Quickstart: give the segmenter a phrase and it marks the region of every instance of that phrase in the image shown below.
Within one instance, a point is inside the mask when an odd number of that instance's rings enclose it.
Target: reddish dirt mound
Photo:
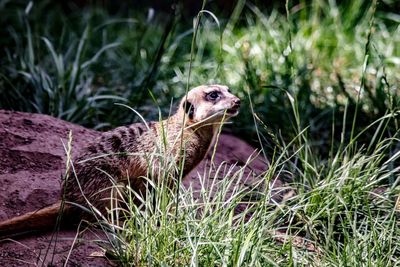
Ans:
[[[101,133],[45,115],[6,111],[0,111],[0,221],[31,211],[38,209],[55,202],[58,198],[60,189],[61,179],[65,169],[65,155],[63,144],[67,143],[68,132],[72,130],[73,138],[73,154],[79,153],[79,149]],[[79,234],[78,242],[73,242],[76,235],[76,230],[61,230],[58,235],[58,239],[50,244],[52,233],[37,234],[32,236],[20,238],[16,241],[0,241],[0,266],[29,266],[33,265],[54,266],[62,266],[68,257],[67,266],[110,266],[114,265],[105,258],[91,257],[91,253],[101,251],[94,240],[102,239],[96,233],[89,230]],[[222,134],[215,155],[215,165],[226,162],[226,171],[231,166],[235,170],[244,165],[250,155],[254,154],[254,149],[239,139],[232,136]],[[245,171],[246,180],[241,182],[246,186],[255,182],[253,173],[261,173],[268,165],[258,156]],[[199,178],[204,172],[207,167],[207,158],[190,174],[184,182],[185,187],[191,187],[195,190],[200,188]],[[204,183],[211,184],[212,180]],[[208,160],[212,157],[210,153]]]

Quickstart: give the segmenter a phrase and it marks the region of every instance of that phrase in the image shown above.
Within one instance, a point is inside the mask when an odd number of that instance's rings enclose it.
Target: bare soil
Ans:
[[[68,134],[71,130],[73,137],[72,150],[74,155],[78,154],[79,150],[101,133],[93,130],[89,129],[45,115],[0,110],[0,221],[31,211],[39,209],[53,203],[59,199],[61,178],[65,170],[65,152],[63,144],[67,144]],[[58,233],[56,241],[51,228],[49,232],[32,234],[11,240],[0,240],[0,266],[63,266],[67,260],[66,266],[115,266],[115,263],[103,257],[94,256],[102,250],[96,241],[104,239],[104,235],[91,229],[80,231],[76,229],[61,229]],[[252,154],[254,159],[246,170],[245,175],[246,179],[239,181],[243,186],[252,187],[257,181],[257,175],[266,169],[268,165],[257,153],[254,148],[234,136],[222,134],[218,143],[214,160],[216,166],[225,161],[224,171],[235,170],[243,166]],[[201,186],[200,181],[209,167],[213,150],[206,158],[184,181],[184,186],[193,188],[195,196],[199,198],[198,190]],[[215,183],[224,174],[220,173],[203,182],[208,186]],[[238,211],[243,210],[247,206],[239,206]],[[213,190],[219,190],[217,185]],[[277,181],[275,187],[281,182]]]

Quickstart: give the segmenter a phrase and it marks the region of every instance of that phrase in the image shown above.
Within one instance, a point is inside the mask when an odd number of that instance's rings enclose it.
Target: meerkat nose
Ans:
[[[235,105],[240,106],[241,102],[239,98],[235,98],[233,101]]]

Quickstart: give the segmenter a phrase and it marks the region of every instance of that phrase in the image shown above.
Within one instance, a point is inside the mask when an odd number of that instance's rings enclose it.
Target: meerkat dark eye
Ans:
[[[207,99],[210,100],[215,100],[219,98],[219,93],[216,91],[212,91],[214,92],[211,92],[207,94]]]

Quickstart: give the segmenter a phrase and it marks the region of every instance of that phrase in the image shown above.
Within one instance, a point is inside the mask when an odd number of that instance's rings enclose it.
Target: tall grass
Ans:
[[[178,193],[166,187],[166,181],[172,178],[176,168],[171,160],[166,168],[162,168],[158,174],[162,179],[149,184],[149,188],[140,205],[133,204],[133,198],[139,197],[129,185],[124,188],[119,188],[128,216],[123,222],[117,217],[101,222],[106,227],[110,242],[107,247],[109,255],[113,255],[123,266],[169,266],[173,265],[210,266],[274,266],[278,265],[335,266],[352,265],[395,266],[400,252],[399,210],[395,206],[400,189],[399,167],[393,167],[400,157],[400,151],[388,157],[388,152],[394,143],[398,143],[398,138],[384,138],[368,148],[356,144],[362,133],[358,134],[350,143],[341,143],[341,149],[334,153],[330,161],[319,162],[312,145],[307,141],[307,129],[301,129],[294,140],[287,144],[281,139],[277,154],[267,171],[260,174],[250,186],[245,184],[245,169],[249,167],[250,161],[237,169],[227,163],[211,164],[198,177],[201,188],[197,190],[181,186]],[[383,117],[373,125],[378,124],[374,135],[379,136],[384,130],[385,122],[398,115],[394,114]],[[273,178],[285,176],[291,177],[282,188],[273,187]],[[156,152],[153,159],[166,161],[169,156]],[[287,192],[292,191],[279,201],[275,192]]]
[[[127,117],[127,111],[115,108],[114,103],[124,103],[136,107],[140,106],[143,112],[155,116],[147,107],[152,102],[145,92],[154,86],[159,62],[163,53],[165,44],[173,30],[174,19],[172,15],[168,27],[163,28],[158,18],[147,17],[137,13],[137,18],[129,17],[125,18],[113,17],[101,9],[85,9],[72,12],[66,15],[61,8],[50,1],[35,2],[27,1],[20,1],[15,3],[8,2],[3,5],[2,13],[13,14],[4,18],[2,33],[6,45],[1,58],[2,65],[0,79],[2,97],[0,107],[10,109],[49,114],[70,121],[97,128],[108,128],[117,124],[133,122],[131,117]],[[48,16],[40,16],[45,12]],[[147,102],[142,100],[148,98]]]

